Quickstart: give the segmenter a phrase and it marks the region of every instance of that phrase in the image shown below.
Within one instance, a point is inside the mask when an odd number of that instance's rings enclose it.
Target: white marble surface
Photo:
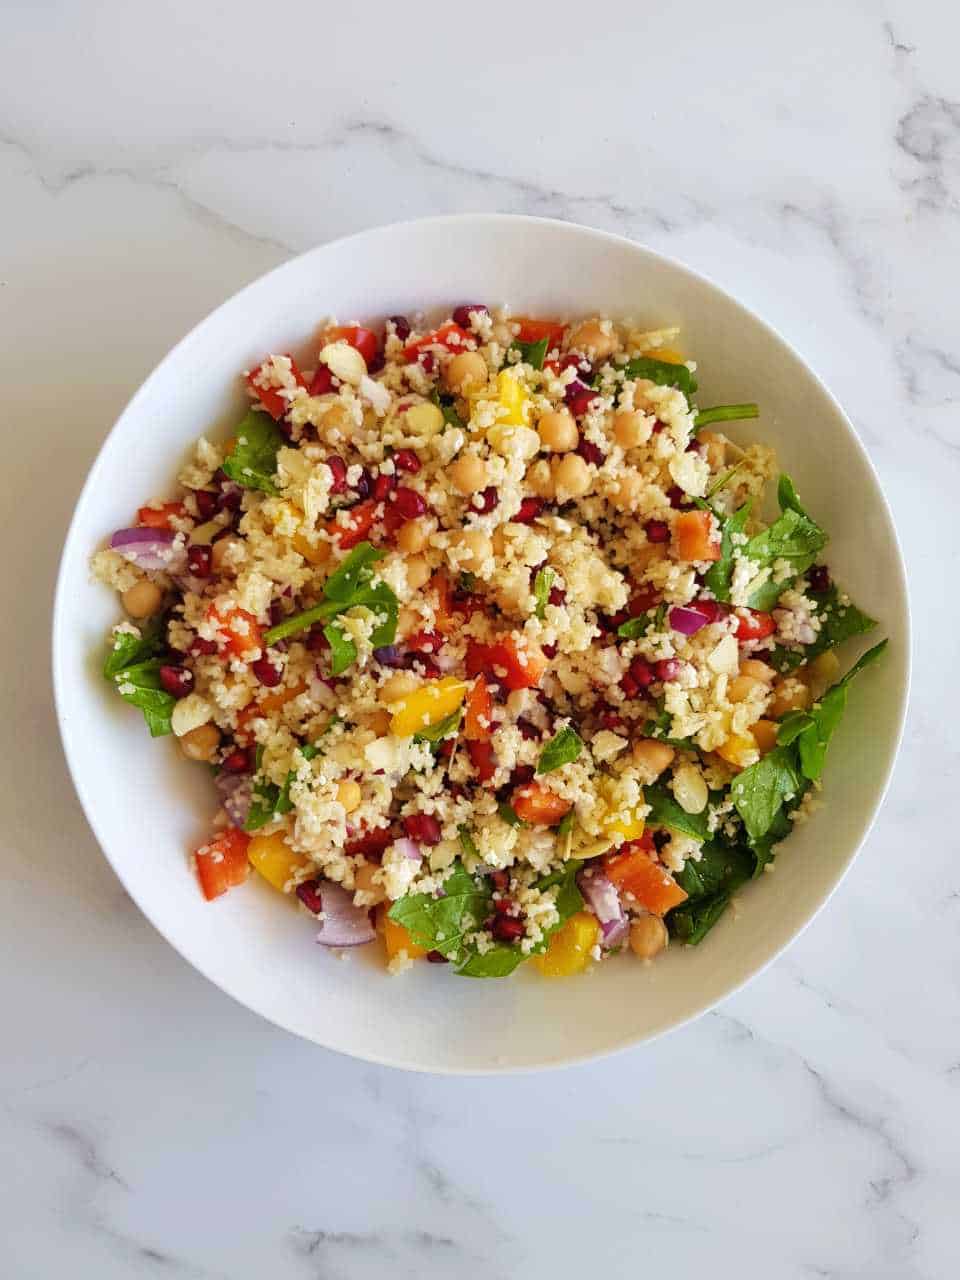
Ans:
[[[955,657],[960,320],[955,301],[960,242],[960,104],[955,66],[960,17],[937,0],[619,6],[616,12],[572,6],[366,6],[345,12],[303,2],[7,3],[0,13],[0,328],[5,440],[0,509],[4,533],[2,805],[0,1273],[5,1277],[253,1277],[364,1280],[368,1277],[746,1276],[923,1280],[956,1275],[960,1136],[956,696],[947,674]],[[71,791],[55,735],[45,646],[54,569],[72,503],[105,431],[146,372],[187,328],[246,281],[315,242],[402,216],[475,209],[529,211],[609,227],[679,256],[736,291],[793,339],[851,411],[887,485],[909,559],[917,628],[916,682],[905,748],[887,803],[858,865],[825,912],[776,966],[698,1025],[614,1060],[549,1076],[473,1081],[411,1077],[357,1064],[291,1039],[233,1004],[187,967],[138,914],[98,851]]]

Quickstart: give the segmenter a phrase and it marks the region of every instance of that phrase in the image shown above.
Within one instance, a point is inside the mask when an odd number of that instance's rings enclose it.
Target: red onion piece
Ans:
[[[353,894],[335,883],[324,880],[319,882],[319,891],[323,912],[321,927],[315,940],[321,945],[340,948],[364,944],[374,940],[376,935],[367,908],[354,906]]]
[[[577,882],[587,904],[596,917],[601,928],[601,944],[606,950],[619,946],[625,941],[628,931],[628,923],[616,887],[602,872],[589,870],[578,873]]]
[[[176,535],[173,531],[149,528],[128,528],[116,532],[111,536],[110,547],[143,570],[164,571],[175,574],[183,571],[186,567],[187,551],[182,541],[175,544]]]
[[[688,636],[696,633],[707,624],[708,620],[706,616],[695,609],[682,607],[672,607],[668,616],[670,625],[673,630]]]
[[[418,844],[413,840],[407,837],[403,837],[394,841],[393,847],[400,855],[412,861],[422,861],[422,854]]]
[[[220,773],[215,780],[215,785],[220,797],[223,807],[233,825],[241,829],[245,825],[249,812],[252,796],[252,777],[248,774]]]

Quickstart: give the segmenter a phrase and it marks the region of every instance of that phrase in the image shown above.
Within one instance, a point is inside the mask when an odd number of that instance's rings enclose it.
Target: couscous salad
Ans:
[[[698,944],[743,884],[772,867],[776,847],[817,802],[828,744],[844,710],[851,678],[884,650],[881,642],[842,675],[838,647],[876,626],[833,582],[822,555],[828,538],[763,443],[732,444],[724,423],[758,417],[757,405],[699,406],[694,366],[674,329],[646,330],[627,322],[523,318],[482,305],[461,305],[438,326],[394,316],[377,328],[327,325],[301,360],[270,354],[243,375],[250,408],[226,441],[199,440],[174,499],[150,499],[93,559],[96,575],[118,591],[127,617],[113,629],[103,673],[121,697],[141,710],[152,735],[172,734],[184,756],[209,768],[220,806],[208,840],[191,854],[199,886],[209,900],[243,884],[251,869],[315,920],[318,942],[330,948],[380,944],[394,973],[424,958],[471,977],[504,977],[528,959],[544,976],[567,976],[624,949],[649,961],[674,940]],[[766,486],[775,486],[780,514],[763,517]]]

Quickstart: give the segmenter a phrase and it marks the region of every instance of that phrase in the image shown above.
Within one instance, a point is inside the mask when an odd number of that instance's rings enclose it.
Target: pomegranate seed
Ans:
[[[209,577],[212,569],[212,552],[210,546],[196,544],[189,546],[187,554],[187,566],[191,575],[201,578]]]
[[[356,482],[353,484],[352,488],[360,500],[366,500],[370,495],[373,488],[373,478],[370,472],[367,468],[362,468],[361,473]]]
[[[409,320],[404,315],[396,315],[389,317],[389,321],[393,326],[395,334],[400,341],[405,341],[410,336],[411,330],[411,326]]]
[[[570,352],[560,358],[559,365],[559,370],[561,371],[567,368],[575,368],[586,377],[592,376],[593,371],[592,366],[588,359],[582,354],[575,352]]]
[[[703,446],[695,438],[688,443],[684,452],[694,452],[699,454],[702,453]]]
[[[422,516],[427,510],[427,503],[423,495],[414,490],[401,486],[396,489],[391,500],[395,505],[395,509],[404,520],[410,520]]]
[[[557,651],[557,646],[544,644],[541,647],[544,656],[551,660],[556,657]]]
[[[715,600],[705,598],[696,600],[688,607],[699,613],[706,618],[708,623],[713,623],[720,617],[725,616],[729,613],[729,609]]]
[[[367,366],[368,374],[372,375],[381,371],[385,367],[386,361],[385,355],[382,350],[378,350],[377,352],[369,362]]]
[[[548,601],[550,605],[558,607],[565,603],[566,599],[565,591],[558,587],[552,587],[549,592]]]
[[[518,919],[504,915],[498,914],[492,923],[491,932],[497,940],[508,943],[513,942],[522,937],[525,931],[523,923]]]
[[[329,643],[324,633],[322,625],[312,627],[308,633],[305,640],[306,648],[311,652],[320,652],[325,650],[329,647]]]
[[[283,672],[282,668],[278,667],[269,659],[265,656],[258,659],[251,664],[251,670],[261,685],[268,688],[274,688],[281,683]]]
[[[596,393],[589,388],[578,382],[574,382],[567,387],[565,394],[566,403],[575,417],[582,417],[589,409],[596,397]]]
[[[385,501],[396,485],[396,478],[394,475],[380,474],[375,478],[373,489],[373,498],[377,501]]]
[[[218,506],[219,510],[234,511],[239,509],[242,503],[243,491],[241,487],[227,477],[221,472],[217,474],[224,476],[218,499]]]
[[[431,374],[435,372],[437,363],[436,358],[432,352],[421,352],[418,357],[418,362],[424,373]]]
[[[250,765],[249,751],[239,748],[227,754],[222,763],[224,770],[230,773],[238,774],[249,771]]]
[[[431,963],[440,963],[444,964],[449,963],[449,959],[437,950],[432,950],[427,953],[426,959]]]
[[[423,844],[430,846],[436,845],[441,839],[441,827],[439,821],[432,815],[421,813],[408,816],[403,819],[404,830],[409,838]]]
[[[648,520],[644,527],[649,542],[658,544],[668,542],[670,538],[670,531],[669,526],[665,521],[657,520]]]
[[[667,496],[671,507],[677,509],[684,505],[687,500],[686,493],[678,486],[674,485],[669,488],[667,492]]]
[[[449,759],[452,757],[455,743],[453,738],[447,738],[441,742],[438,754],[443,759]]]
[[[640,686],[628,670],[621,678],[620,685],[626,697],[631,699],[636,697],[640,691]]]
[[[629,674],[640,688],[648,688],[657,677],[655,670],[647,660],[638,656],[633,659],[629,668]]]
[[[652,429],[652,434],[660,434],[665,428],[666,424],[657,418]]]
[[[397,470],[415,474],[421,469],[421,462],[418,456],[412,449],[405,448],[397,451],[393,456],[394,465]]]
[[[426,630],[421,630],[412,635],[406,642],[409,649],[418,653],[431,654],[438,653],[444,642],[442,636],[435,632]]]
[[[510,783],[511,787],[522,786],[532,781],[535,775],[535,770],[533,765],[518,765],[512,771],[510,777]]]
[[[499,892],[505,892],[509,887],[509,873],[504,870],[494,870],[490,875],[490,879],[493,884],[495,889]]]
[[[604,729],[612,732],[619,733],[625,730],[625,724],[622,718],[613,711],[607,710],[601,714],[601,723]]]
[[[332,455],[325,460],[327,466],[331,473],[331,480],[330,493],[337,493],[343,492],[347,486],[346,476],[347,472],[347,466],[344,460],[338,455]]]
[[[483,515],[491,511],[498,505],[499,499],[499,495],[497,490],[494,486],[489,486],[481,492],[473,495],[471,502],[472,508]]]
[[[297,885],[296,892],[298,897],[311,913],[319,915],[323,910],[319,884],[319,880],[310,880]]]
[[[807,575],[809,584],[812,590],[817,593],[824,593],[828,591],[831,585],[831,579],[827,565],[815,565],[809,570]]]
[[[676,681],[681,673],[682,665],[681,661],[675,658],[659,660],[655,665],[656,678],[661,681],[666,682]]]
[[[594,443],[585,439],[581,439],[576,449],[576,453],[583,458],[586,462],[597,466],[601,466],[605,458],[604,452]]]
[[[159,679],[166,692],[177,699],[185,697],[192,692],[194,685],[194,677],[192,671],[186,668],[172,665],[161,665],[159,669]]]
[[[208,656],[217,653],[217,645],[216,641],[197,636],[192,641],[189,651],[192,656]]]
[[[531,740],[536,740],[540,738],[540,731],[528,719],[521,718],[516,721],[516,726],[524,739]]]
[[[212,492],[205,490],[194,490],[193,495],[196,503],[199,516],[201,520],[209,520],[216,513],[218,506],[217,496]]]
[[[427,678],[436,678],[441,675],[441,669],[430,655],[418,653],[411,653],[406,656],[404,667],[408,669],[418,671]]]
[[[536,497],[527,497],[522,500],[519,510],[513,517],[513,522],[524,524],[530,524],[541,512],[545,504],[543,499]]]
[[[471,313],[478,313],[482,315],[489,315],[488,308],[482,304],[463,304],[454,309],[452,316],[453,321],[462,328],[466,329],[470,329],[470,319]]]
[[[329,393],[333,388],[333,376],[329,368],[325,365],[321,364],[314,374],[308,389],[310,395],[314,396],[318,396]]]

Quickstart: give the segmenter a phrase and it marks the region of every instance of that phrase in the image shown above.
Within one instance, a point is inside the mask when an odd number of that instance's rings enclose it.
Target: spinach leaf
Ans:
[[[817,614],[821,625],[815,641],[801,650],[786,649],[781,646],[776,646],[767,660],[780,672],[787,672],[851,638],[868,632],[876,627],[876,621],[864,613],[851,603],[840,605],[838,588],[833,584],[824,592],[818,592],[808,589],[806,595],[817,603]]]
[[[813,564],[820,550],[827,544],[827,535],[816,523],[793,507],[788,507],[773,524],[749,540],[743,549],[743,555],[757,563],[760,568],[773,567],[776,562],[782,560],[788,562],[790,569],[789,578],[780,583],[767,580],[750,596],[749,603],[751,607],[767,611],[774,606],[791,578],[801,574]]]
[[[276,816],[288,813],[293,807],[290,795],[290,787],[296,777],[297,769],[290,769],[281,788],[263,776],[257,776],[254,781],[251,803],[243,830],[248,832],[260,829]],[[319,752],[320,748],[313,744],[304,744],[298,749],[305,760],[312,760]],[[339,717],[333,716],[322,733],[326,734],[335,723],[342,723]],[[256,765],[259,770],[263,752],[262,747],[258,746],[256,756]]]
[[[656,384],[677,387],[689,399],[697,389],[697,381],[685,364],[674,364],[643,356],[629,361],[623,370],[625,379],[648,379]]]
[[[323,628],[324,635],[329,643],[331,652],[331,674],[335,677],[341,674],[357,660],[358,652],[355,644],[337,625],[329,624]]]
[[[736,809],[743,821],[749,838],[754,841],[761,840],[771,828],[786,798],[797,794],[802,785],[794,750],[788,747],[778,746],[753,765],[741,772],[731,785],[731,793]]]
[[[757,418],[759,414],[759,406],[753,402],[733,405],[716,406],[698,411],[695,418],[695,429],[699,429],[718,422],[744,420]]]
[[[414,735],[414,741],[422,742],[437,743],[457,732],[462,715],[462,708],[459,708],[440,721],[424,728]]]
[[[275,495],[279,492],[273,478],[276,473],[278,452],[285,442],[284,437],[273,421],[268,415],[250,410],[236,429],[236,443],[232,452],[223,462],[223,471],[234,481],[241,486]]]
[[[369,609],[380,619],[371,636],[371,643],[375,649],[394,643],[398,612],[398,601],[392,590],[382,581],[373,582],[373,566],[386,554],[366,542],[360,542],[350,553],[337,570],[324,584],[322,602],[298,614],[293,615],[266,632],[263,640],[267,646],[303,630],[320,621],[324,622],[351,608],[361,606]],[[346,657],[345,645],[353,643],[341,635],[341,656]],[[335,642],[327,635],[333,649]]]
[[[575,817],[575,809],[570,809],[556,826],[557,835],[567,835],[573,828]]]
[[[479,852],[476,845],[469,828],[464,823],[458,827],[458,836],[461,849],[463,853],[475,857],[479,857]]]
[[[545,609],[548,602],[552,585],[555,575],[552,569],[547,568],[537,571],[534,583],[534,594],[536,602],[535,615],[538,619],[543,619],[545,615]]]
[[[778,481],[778,501],[781,511],[794,510],[797,514],[809,519],[808,514],[801,504],[795,487],[790,476],[782,472]]]
[[[446,426],[464,428],[465,424],[456,409],[453,397],[442,397],[436,387],[431,394],[430,399],[441,411]]]
[[[688,814],[678,803],[665,786],[653,785],[644,788],[644,802],[650,806],[651,811],[644,820],[646,824],[652,826],[662,825],[704,842],[708,836],[707,818],[708,814],[707,808],[700,814]]]
[[[702,846],[700,860],[689,859],[675,879],[689,895],[687,901],[672,910],[665,919],[672,936],[690,945],[697,945],[717,922],[725,910],[734,891],[753,875],[754,861],[749,851],[737,846],[728,846],[716,840]]]
[[[583,741],[572,727],[568,726],[560,730],[542,749],[536,769],[536,774],[541,775],[554,771],[577,759],[583,748]]]
[[[643,637],[651,627],[656,632],[662,631],[667,613],[667,605],[663,602],[656,609],[647,611],[635,617],[630,618],[618,626],[617,633],[620,638],[629,639],[638,639]]]
[[[535,370],[542,370],[549,347],[549,337],[545,337],[536,342],[526,343],[516,339],[512,344],[511,349],[519,351],[521,362],[531,365]]]
[[[743,468],[746,464],[746,460],[742,460],[718,478],[710,487],[707,491],[705,496],[708,500],[713,497],[725,487]]]
[[[426,893],[409,894],[395,902],[389,912],[389,917],[406,928],[417,945],[429,950],[437,950],[457,965],[464,962],[472,952],[465,940],[466,935],[480,929],[492,910],[492,889],[473,876],[458,861],[443,884],[442,895],[437,897]]]
[[[465,961],[456,971],[458,976],[477,978],[493,978],[509,976],[526,957],[517,945],[496,942],[483,953],[476,949],[471,950]]]
[[[536,882],[536,887],[542,890],[556,885],[560,886],[554,900],[559,919],[544,932],[544,938],[531,949],[529,954],[541,954],[546,951],[551,936],[566,923],[569,918],[584,907],[584,902],[576,883],[576,874],[583,863],[572,861],[561,870]],[[476,950],[457,971],[458,975],[478,978],[508,976],[527,956],[517,944],[496,943],[482,954]]]
[[[103,676],[110,681],[122,670],[153,657],[165,648],[164,640],[166,616],[157,616],[140,625],[138,635],[123,631],[114,634],[103,667]]]
[[[160,658],[154,657],[124,667],[112,675],[116,688],[125,701],[141,710],[152,737],[163,736],[172,732],[171,717],[177,699],[164,690],[159,675],[159,670],[162,664]]]
[[[721,533],[721,554],[719,559],[713,563],[704,577],[704,584],[717,600],[726,602],[730,600],[730,585],[732,580],[734,559],[734,550],[745,528],[752,504],[749,500],[726,519],[720,519]]]
[[[503,821],[512,827],[522,827],[526,825],[519,817],[512,806],[508,802],[504,801],[498,804],[498,814]]]

